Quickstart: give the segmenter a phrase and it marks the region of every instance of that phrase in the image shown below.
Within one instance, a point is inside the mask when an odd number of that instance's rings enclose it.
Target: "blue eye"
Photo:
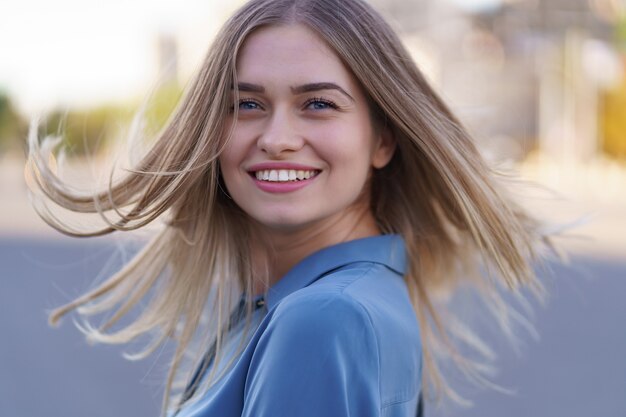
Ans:
[[[260,108],[260,105],[256,102],[252,100],[246,99],[241,99],[239,103],[239,109],[242,110],[255,110]]]

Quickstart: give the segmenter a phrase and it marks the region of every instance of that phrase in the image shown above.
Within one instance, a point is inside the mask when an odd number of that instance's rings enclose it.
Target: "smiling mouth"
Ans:
[[[296,182],[310,179],[318,175],[322,171],[316,170],[293,170],[274,169],[270,170],[262,170],[250,172],[250,175],[260,181],[275,182]]]

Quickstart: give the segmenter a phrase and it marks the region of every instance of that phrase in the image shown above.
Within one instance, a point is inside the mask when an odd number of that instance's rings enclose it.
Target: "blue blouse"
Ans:
[[[345,242],[325,248],[303,259],[268,290],[266,300],[261,295],[255,299],[258,307],[253,318],[256,330],[252,331],[243,351],[223,377],[200,400],[184,404],[176,417],[278,417],[282,416],[315,417],[325,416],[392,417],[415,417],[421,385],[422,359],[419,327],[403,277],[406,270],[406,256],[404,243],[400,235],[382,235]],[[240,340],[234,336],[224,351],[233,353]],[[243,328],[243,323],[232,331],[236,336]]]

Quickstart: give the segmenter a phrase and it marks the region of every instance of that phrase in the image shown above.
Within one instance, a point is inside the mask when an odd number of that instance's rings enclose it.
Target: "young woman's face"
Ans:
[[[292,230],[310,226],[316,227],[356,212],[355,206],[368,207],[369,195],[362,194],[372,168],[385,166],[393,152],[393,145],[387,135],[374,133],[366,99],[357,82],[335,54],[314,32],[302,25],[282,25],[259,28],[247,38],[238,57],[237,67],[239,98],[238,107],[239,113],[234,135],[219,160],[224,181],[230,196],[253,219],[272,229]]]

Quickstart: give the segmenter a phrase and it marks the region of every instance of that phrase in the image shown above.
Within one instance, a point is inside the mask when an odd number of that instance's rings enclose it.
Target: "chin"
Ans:
[[[286,232],[293,232],[301,229],[307,226],[310,222],[305,222],[301,220],[291,218],[287,219],[282,218],[280,219],[269,219],[259,223],[265,228],[277,231]]]
[[[274,215],[268,216],[255,216],[254,221],[263,228],[275,231],[284,232],[294,232],[310,226],[315,223],[315,219],[307,218],[297,214],[291,214],[277,215],[274,212]]]

